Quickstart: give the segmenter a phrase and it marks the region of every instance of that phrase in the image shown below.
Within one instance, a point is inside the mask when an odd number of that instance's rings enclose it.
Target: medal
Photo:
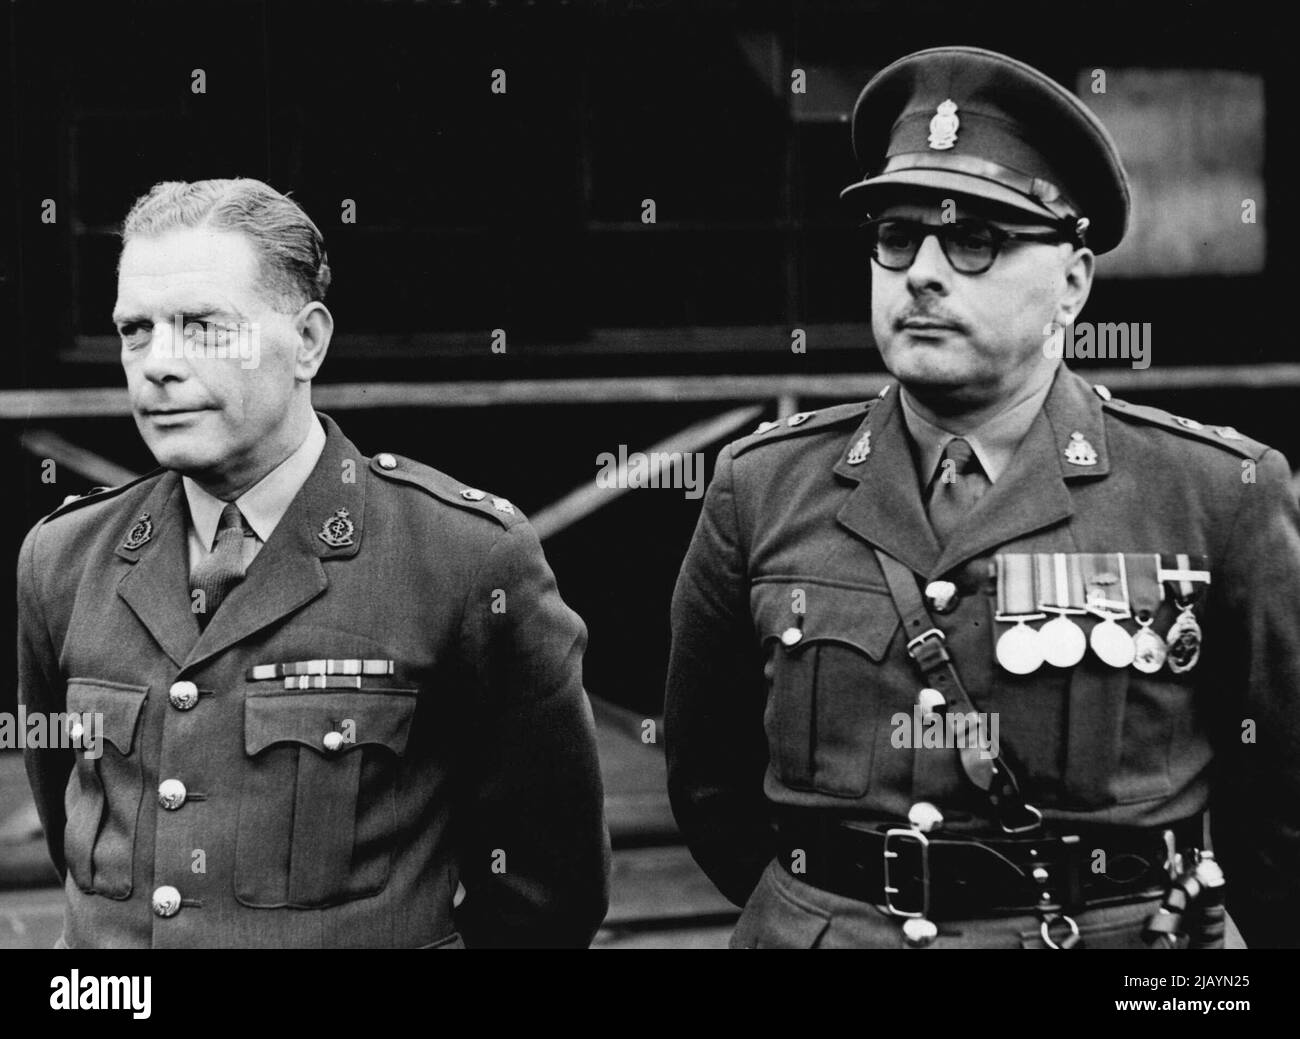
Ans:
[[[1198,662],[1202,639],[1202,631],[1192,611],[1192,605],[1188,603],[1174,622],[1166,636],[1169,670],[1175,674],[1182,674],[1191,670]]]
[[[1104,663],[1117,668],[1123,668],[1134,662],[1135,648],[1133,640],[1121,625],[1112,617],[1108,616],[1092,629],[1088,640],[1094,652]]]
[[[1139,630],[1133,635],[1134,653],[1133,667],[1144,673],[1153,674],[1158,673],[1166,661],[1167,649],[1165,640],[1151,630],[1151,619],[1144,620],[1138,617]]]
[[[1115,553],[1105,554],[1091,554],[1083,557],[1087,589],[1086,593],[1088,610],[1101,618],[1089,634],[1089,644],[1098,658],[1110,666],[1118,668],[1126,667],[1134,661],[1135,649],[1133,639],[1117,621],[1131,616],[1124,555]]]
[[[1038,631],[1044,661],[1056,667],[1072,667],[1081,661],[1086,651],[1087,641],[1081,628],[1065,615],[1072,613],[1083,614],[1083,581],[1077,558],[1063,553],[1041,554],[1034,556],[1040,594],[1039,609],[1057,614]]]
[[[1033,612],[1037,599],[1035,592],[1036,575],[1033,556],[1025,554],[1000,554],[995,557],[997,581],[997,609],[995,620],[1001,623],[1013,623],[1013,627],[1002,633],[995,646],[995,655],[998,662],[1009,673],[1026,676],[1041,667],[1044,660],[1043,644],[1038,631],[1029,626],[1027,621],[1041,619],[1045,614]]]
[[[1140,629],[1133,634],[1134,654],[1133,665],[1138,671],[1148,674],[1158,673],[1163,666],[1167,655],[1166,641],[1151,628],[1163,598],[1163,590],[1159,578],[1159,557],[1152,554],[1126,556],[1126,563],[1130,601],[1134,618]]]
[[[1021,617],[1015,625],[1000,636],[995,649],[997,661],[1008,672],[1019,675],[1027,675],[1038,669],[1044,661],[1043,645],[1039,637],[1039,632],[1029,626]]]
[[[1211,578],[1208,569],[1191,567],[1188,554],[1176,554],[1173,569],[1160,569],[1158,579],[1170,583],[1174,600],[1180,611],[1165,637],[1169,670],[1175,674],[1183,674],[1193,669],[1198,661],[1204,635],[1193,611],[1194,605]]]

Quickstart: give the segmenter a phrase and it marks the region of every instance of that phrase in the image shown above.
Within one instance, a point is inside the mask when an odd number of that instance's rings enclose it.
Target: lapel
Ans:
[[[936,543],[925,511],[896,393],[892,390],[869,417],[865,427],[879,421],[879,435],[873,425],[872,454],[863,465],[853,467],[843,457],[835,468],[836,474],[861,481],[839,513],[840,523],[927,578],[935,578],[992,549],[1069,518],[1073,512],[1069,482],[1103,477],[1110,471],[1101,402],[1086,381],[1061,366],[1043,406],[1004,474],[987,492],[941,552]],[[1096,461],[1083,465],[1070,462],[1066,452],[1072,443],[1090,445]]]
[[[322,560],[348,558],[358,553],[363,535],[365,497],[368,468],[362,455],[327,416],[320,415],[327,437],[320,459],[241,581],[234,586],[185,659],[185,668],[192,668],[261,629],[283,619],[324,593],[328,584]],[[341,509],[346,510],[351,528],[349,544],[332,546],[320,538],[326,524]]]
[[[180,478],[175,472],[166,472],[147,499],[141,511],[150,517],[153,527],[152,538],[138,549],[125,548],[127,533],[139,518],[135,513],[126,518],[115,553],[133,565],[117,585],[117,592],[171,660],[180,667],[199,636],[199,627],[190,607],[188,583],[188,527],[187,508]]]
[[[919,573],[928,574],[939,556],[940,549],[926,515],[896,386],[890,385],[851,438],[833,471],[839,476],[858,483],[836,517],[840,524]],[[847,461],[848,451],[869,431],[871,452],[861,464],[853,465]]]

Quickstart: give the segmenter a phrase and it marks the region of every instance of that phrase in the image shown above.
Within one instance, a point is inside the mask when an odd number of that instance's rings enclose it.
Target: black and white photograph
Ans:
[[[8,472],[0,693],[0,950],[140,950],[477,949],[1259,950],[1300,947],[1300,370],[1290,317],[1296,215],[1285,146],[1298,105],[1282,21],[1249,3],[1041,4],[932,0],[199,0],[10,0],[0,17],[3,222],[0,269],[8,358],[0,391],[0,445]],[[1128,957],[1100,981],[1093,1009],[1112,1019],[1158,1009],[1220,1018],[1252,1010],[1248,971]],[[51,1010],[147,1010],[141,992],[42,958]]]

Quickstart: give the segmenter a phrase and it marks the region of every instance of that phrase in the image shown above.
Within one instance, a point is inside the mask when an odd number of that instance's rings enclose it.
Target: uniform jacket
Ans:
[[[775,851],[770,822],[776,810],[829,809],[873,819],[903,819],[915,799],[913,750],[894,746],[892,717],[913,710],[920,686],[874,548],[893,555],[925,580],[950,579],[961,592],[956,609],[934,617],[977,708],[999,716],[1001,749],[1015,762],[1026,798],[1052,823],[1160,827],[1211,806],[1215,849],[1228,874],[1228,905],[1249,943],[1295,943],[1300,919],[1300,545],[1300,524],[1286,460],[1276,451],[1235,434],[1118,400],[1063,369],[1010,465],[942,550],[928,523],[895,387],[871,403],[835,407],[747,437],[723,448],[674,594],[665,742],[673,809],[697,860],[725,894],[742,905]],[[1207,559],[1212,582],[1195,609],[1204,634],[1200,664],[1184,675],[1107,667],[1090,652],[1072,669],[1049,667],[1019,678],[996,665],[990,560],[996,552],[1185,553]],[[987,804],[962,776],[956,751],[930,752],[925,799],[936,802],[953,830],[987,828]],[[1093,465],[1073,465],[1065,455],[1078,432],[1096,451]],[[1163,635],[1177,611],[1167,598],[1154,625]],[[789,646],[779,636],[793,625],[802,636]]]
[[[166,471],[68,505],[35,526],[22,546],[19,564],[19,696],[29,711],[98,712],[103,718],[102,757],[66,750],[28,750],[27,766],[55,865],[66,874],[65,940],[71,947],[587,945],[605,914],[609,855],[591,712],[580,678],[586,627],[561,599],[533,528],[506,502],[471,490],[427,466],[389,455],[367,460],[324,415],[327,441],[319,462],[266,544],[201,633],[191,610],[186,562],[187,511],[180,476]],[[349,658],[393,660],[393,674],[364,676],[360,688],[286,689],[283,679],[253,679],[253,665]],[[170,919],[151,912],[151,895],[162,884],[179,889],[183,905]],[[160,807],[158,786],[179,778],[188,794],[179,808]],[[177,708],[169,692],[180,681],[194,682],[201,696],[191,709]],[[348,733],[348,742],[331,753],[322,742],[329,732]],[[153,529],[141,544],[137,522],[147,514]],[[351,525],[325,526],[343,508]],[[467,897],[452,909],[459,881]]]

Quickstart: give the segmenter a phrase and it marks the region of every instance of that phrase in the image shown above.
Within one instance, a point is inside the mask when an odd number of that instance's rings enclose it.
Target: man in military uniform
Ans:
[[[66,879],[65,945],[78,947],[347,947],[586,946],[606,912],[609,852],[591,711],[580,678],[586,626],[562,601],[533,529],[510,502],[392,453],[368,458],[311,405],[311,383],[326,355],[334,321],[323,303],[330,275],[321,233],[296,203],[254,179],[158,184],[126,218],[115,317],[136,425],[162,469],[131,483],[65,504],[27,535],[19,560],[19,696],[29,712],[68,712],[72,739],[94,748],[28,751],[27,766],[54,862]]]
[[[1249,944],[1295,945],[1300,916],[1300,521],[1282,455],[1233,431],[1123,402],[1065,369],[1050,337],[1074,322],[1089,295],[1095,258],[1120,243],[1130,210],[1127,180],[1108,133],[1075,97],[1040,72],[996,53],[954,46],[911,54],[878,73],[857,100],[852,141],[865,178],[844,192],[867,216],[874,335],[893,380],[877,399],[771,422],[723,450],[674,594],[666,730],[671,803],[697,861],[743,912],[733,946],[1216,947],[1239,926]]]

